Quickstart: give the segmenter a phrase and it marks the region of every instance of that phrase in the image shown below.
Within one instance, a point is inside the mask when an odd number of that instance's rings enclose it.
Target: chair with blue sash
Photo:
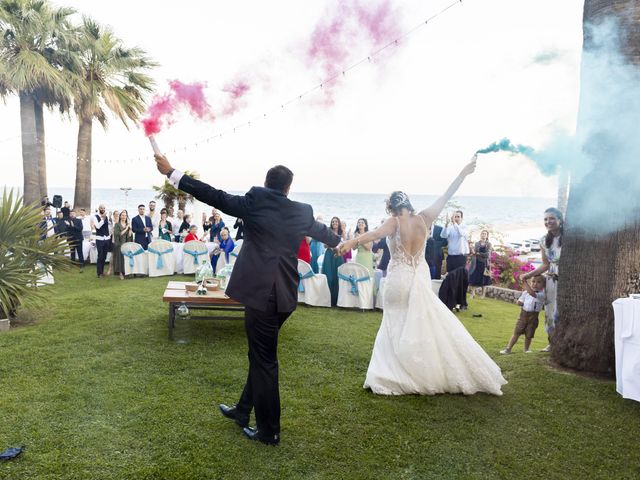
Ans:
[[[230,252],[229,257],[229,265],[234,265],[235,261],[236,261],[241,249],[241,245],[236,244],[233,250]]]
[[[124,258],[125,275],[130,275],[134,274],[139,275],[148,275],[149,271],[148,266],[147,253],[140,244],[133,242],[128,242],[121,245],[121,252]]]
[[[369,270],[364,266],[357,263],[346,263],[338,267],[338,281],[339,287],[337,305],[340,307],[366,309],[374,309],[373,281],[370,276]]]
[[[298,272],[300,280],[298,288],[298,302],[305,303],[312,306],[327,307],[331,307],[331,296],[327,280],[325,274],[318,274],[314,273],[310,265],[305,261],[298,259]]]
[[[204,242],[193,240],[183,244],[182,258],[183,270],[184,274],[194,274],[199,266],[210,261],[207,246]]]
[[[171,242],[164,240],[155,240],[149,244],[147,251],[148,253],[148,259],[149,277],[153,277],[173,275],[175,272],[175,265],[174,250]]]

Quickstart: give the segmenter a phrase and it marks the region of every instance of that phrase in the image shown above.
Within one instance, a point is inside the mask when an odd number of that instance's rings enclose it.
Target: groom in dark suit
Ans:
[[[303,237],[309,236],[332,247],[338,246],[340,239],[323,224],[315,221],[312,206],[287,199],[294,174],[288,168],[279,165],[268,170],[263,187],[253,187],[244,195],[231,195],[174,170],[163,155],[155,155],[158,170],[169,177],[171,184],[231,216],[244,219],[244,241],[241,252],[236,260],[226,294],[245,305],[245,327],[248,340],[249,371],[247,380],[239,401],[235,406],[220,405],[221,413],[243,427],[244,434],[251,439],[274,445],[280,442],[280,405],[278,379],[277,345],[279,329],[297,306],[297,290],[299,279],[297,268],[297,252]],[[257,428],[248,428],[249,415],[254,408]]]

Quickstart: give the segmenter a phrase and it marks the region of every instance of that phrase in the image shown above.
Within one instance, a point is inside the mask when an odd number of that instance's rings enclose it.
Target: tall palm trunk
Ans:
[[[45,137],[45,133],[43,109],[43,105],[39,100],[35,100],[34,103],[36,130],[38,154],[39,176],[39,185],[40,197],[48,196],[46,164]]]
[[[90,213],[91,201],[91,177],[92,129],[92,119],[79,117],[79,126],[77,148],[77,159],[75,189],[74,200],[74,208],[83,208]]]
[[[640,211],[640,188],[621,167],[630,164],[629,151],[619,144],[613,149],[606,148],[610,133],[603,126],[601,138],[594,142],[600,150],[593,157],[596,163],[591,173],[579,182],[572,182],[567,211],[568,226],[563,239],[558,297],[559,318],[552,342],[552,359],[561,366],[613,376],[615,369],[612,300],[640,290],[640,218],[631,214],[622,219],[625,226],[611,233],[605,227],[610,217],[623,215],[619,211],[605,209],[613,195],[623,195],[636,212]],[[640,3],[635,0],[585,0],[583,23],[585,27],[611,16],[619,22],[622,55],[629,64],[640,65]],[[584,37],[580,108],[578,128],[587,128],[585,110],[603,125],[607,125],[612,115],[603,105],[612,104],[607,96],[621,88],[612,75],[610,81],[604,83],[585,60],[594,47],[588,28],[584,28]],[[602,230],[594,232],[583,220],[583,205],[604,206],[601,218]],[[623,139],[628,142],[636,139]]]
[[[34,98],[32,94],[27,92],[20,92],[20,107],[23,167],[24,185],[23,200],[25,204],[37,203],[41,200],[40,194],[39,173],[39,153],[37,141],[37,137],[36,118],[34,104]]]

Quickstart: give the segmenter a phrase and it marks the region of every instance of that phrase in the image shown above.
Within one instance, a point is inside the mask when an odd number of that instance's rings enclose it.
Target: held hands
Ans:
[[[343,255],[354,248],[356,245],[357,241],[356,239],[352,239],[340,243],[336,248],[336,255]]]
[[[154,156],[158,170],[161,174],[166,175],[172,170],[172,168],[169,162],[165,156],[160,154],[155,154]]]

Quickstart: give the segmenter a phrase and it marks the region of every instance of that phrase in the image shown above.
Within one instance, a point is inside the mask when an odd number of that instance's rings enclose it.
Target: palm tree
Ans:
[[[12,93],[18,94],[20,101],[21,133],[24,177],[24,200],[28,203],[39,201],[42,196],[46,195],[46,174],[44,144],[44,127],[42,107],[45,102],[43,98],[45,92],[50,99],[69,97],[72,90],[56,60],[62,53],[61,45],[72,30],[69,18],[76,11],[65,7],[59,8],[51,6],[46,0],[0,0],[0,61],[2,65],[0,95]]]
[[[44,299],[35,286],[41,273],[40,268],[50,272],[54,269],[66,269],[72,264],[65,254],[68,248],[65,238],[54,236],[41,240],[42,229],[36,227],[41,220],[41,210],[38,203],[32,204],[23,204],[23,199],[14,195],[13,191],[7,192],[5,188],[0,204],[0,318],[12,317],[20,305],[27,301],[36,301]]]
[[[560,269],[561,273],[558,296],[559,318],[552,342],[552,360],[565,367],[612,376],[615,370],[614,345],[614,322],[611,301],[640,290],[640,249],[638,243],[640,236],[640,189],[635,171],[627,166],[637,165],[637,158],[629,158],[638,139],[626,133],[622,139],[619,132],[611,128],[612,119],[628,113],[634,107],[632,102],[620,102],[621,96],[638,95],[638,82],[623,85],[616,74],[620,67],[593,37],[591,26],[603,25],[603,21],[612,19],[617,22],[620,44],[619,48],[625,63],[624,69],[637,71],[640,64],[640,3],[635,0],[585,0],[583,15],[584,35],[580,107],[578,129],[589,134],[593,141],[588,150],[595,163],[592,172],[578,181],[572,181],[567,210],[568,228],[564,236]],[[601,229],[595,232],[586,221],[583,205],[589,205],[590,211],[597,210]],[[617,196],[622,196],[630,207],[620,211],[611,205]],[[619,221],[616,228],[607,228],[612,217]],[[593,63],[598,55],[604,58],[594,70]],[[634,111],[630,118],[635,116],[637,126],[638,111]]]
[[[128,121],[137,121],[144,112],[144,94],[151,91],[154,84],[152,78],[142,72],[157,65],[141,49],[124,47],[119,39],[115,37],[111,30],[98,24],[90,18],[84,17],[81,27],[80,46],[79,56],[82,64],[82,76],[84,87],[76,94],[74,107],[79,121],[74,207],[89,209],[91,204],[91,178],[92,132],[93,121],[97,120],[106,129],[108,124],[107,113],[109,111],[116,115],[128,129]]]
[[[169,212],[173,210],[174,203],[178,202],[178,209],[184,211],[187,203],[194,203],[194,198],[193,196],[182,191],[173,186],[166,178],[162,186],[153,186],[153,188],[157,193],[156,198],[164,202],[165,206]],[[185,171],[185,174],[193,178],[197,179],[199,178],[199,174],[195,172]]]

